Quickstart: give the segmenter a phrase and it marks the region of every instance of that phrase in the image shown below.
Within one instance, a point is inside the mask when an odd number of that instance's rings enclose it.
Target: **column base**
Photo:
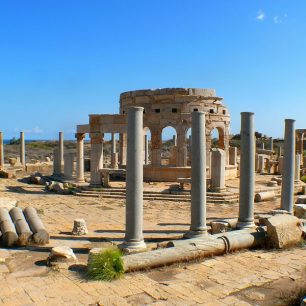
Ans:
[[[142,241],[125,241],[121,244],[117,246],[122,250],[127,251],[132,250],[139,250],[146,249],[146,245],[144,241],[145,240],[140,240]]]
[[[255,221],[238,221],[236,227],[238,229],[242,229],[256,227],[255,223],[253,222]]]
[[[77,177],[76,182],[79,183],[85,183],[85,179],[84,178],[82,179],[80,178],[79,180]]]
[[[203,230],[196,231],[190,230],[183,235],[183,238],[189,239],[191,238],[195,238],[202,237],[208,235],[207,229],[203,229]]]

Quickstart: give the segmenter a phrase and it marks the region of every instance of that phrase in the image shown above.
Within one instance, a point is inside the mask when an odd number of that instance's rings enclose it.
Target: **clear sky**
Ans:
[[[240,131],[240,111],[255,111],[256,130],[275,137],[282,136],[285,117],[297,119],[297,127],[306,128],[306,0],[150,0],[2,0],[0,5],[0,130],[5,131],[5,139],[18,135],[18,131],[23,130],[27,133],[27,138],[54,138],[59,130],[64,130],[67,139],[73,136],[76,124],[87,123],[89,113],[117,113],[120,92],[144,88],[185,87],[215,88],[228,107],[232,117],[231,129],[234,134]]]

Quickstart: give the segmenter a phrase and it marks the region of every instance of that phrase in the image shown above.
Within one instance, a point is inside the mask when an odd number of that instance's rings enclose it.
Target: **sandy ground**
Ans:
[[[305,248],[301,247],[283,251],[272,251],[260,250],[246,251],[207,259],[196,262],[171,266],[141,273],[130,274],[119,280],[110,283],[86,281],[83,273],[87,258],[88,249],[105,245],[105,241],[121,242],[124,236],[125,205],[124,200],[112,199],[78,197],[71,195],[59,195],[47,192],[40,186],[30,185],[14,180],[0,179],[0,196],[18,199],[21,208],[30,205],[36,208],[51,235],[51,244],[43,248],[34,247],[7,249],[0,247],[0,304],[7,305],[173,305],[284,305],[284,297],[292,294],[305,282],[306,264]],[[144,201],[144,234],[146,242],[150,245],[161,241],[179,238],[189,229],[190,215],[190,204],[181,202]],[[67,245],[74,248],[80,264],[68,269],[50,270],[42,263],[48,255],[49,248],[55,245]],[[207,206],[207,221],[219,218],[236,218],[238,211],[238,204],[216,204]],[[90,233],[80,239],[69,235],[75,218],[85,218]],[[278,201],[255,204],[255,214],[264,213],[280,206]],[[238,182],[231,182],[231,186],[236,187]]]

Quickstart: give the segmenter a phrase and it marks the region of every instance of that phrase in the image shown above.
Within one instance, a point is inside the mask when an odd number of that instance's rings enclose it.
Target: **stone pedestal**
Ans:
[[[255,147],[254,136],[255,132],[254,125],[254,114],[249,112],[242,112],[241,115],[241,147],[240,170],[240,183],[239,206],[239,215],[238,219],[237,228],[247,228],[255,226],[254,221],[254,217],[253,213],[254,207],[254,194],[255,176],[254,172],[255,160]]]
[[[225,191],[225,163],[226,155],[224,151],[220,149],[214,149],[216,148],[212,149],[211,162],[211,186],[212,190],[217,192],[221,192]]]
[[[205,112],[192,112],[192,154],[191,177],[191,222],[190,231],[185,234],[184,237],[191,238],[204,235],[207,233],[206,220],[206,147],[205,124]]]
[[[77,142],[77,149],[76,168],[76,181],[80,183],[85,182],[84,175],[84,142],[85,134],[76,134]]]
[[[127,131],[128,135],[127,156],[126,181],[126,229],[124,242],[120,247],[124,249],[139,249],[146,248],[143,237],[143,163],[142,159],[143,143],[143,107],[130,107],[128,110],[128,120]]]
[[[229,164],[232,165],[237,165],[237,147],[230,147],[229,150]]]
[[[285,119],[285,127],[284,150],[284,159],[282,181],[281,206],[281,209],[290,212],[288,213],[293,213],[294,181],[295,159],[295,120],[289,119]]]
[[[93,186],[100,186],[101,184],[101,176],[99,170],[103,168],[103,137],[104,135],[100,133],[90,133],[91,143],[91,180],[90,184]]]
[[[264,174],[265,172],[265,163],[264,156],[262,155],[258,155],[258,171],[260,174]]]

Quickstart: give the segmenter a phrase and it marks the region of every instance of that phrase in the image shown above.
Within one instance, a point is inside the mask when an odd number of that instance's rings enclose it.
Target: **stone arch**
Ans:
[[[225,144],[225,132],[224,128],[219,126],[214,126],[210,132],[211,142],[211,148],[218,148],[224,150],[225,150],[226,145]]]
[[[177,131],[175,127],[171,125],[167,125],[162,128],[161,133],[162,148],[161,153],[161,165],[164,166],[176,166],[177,156]]]

